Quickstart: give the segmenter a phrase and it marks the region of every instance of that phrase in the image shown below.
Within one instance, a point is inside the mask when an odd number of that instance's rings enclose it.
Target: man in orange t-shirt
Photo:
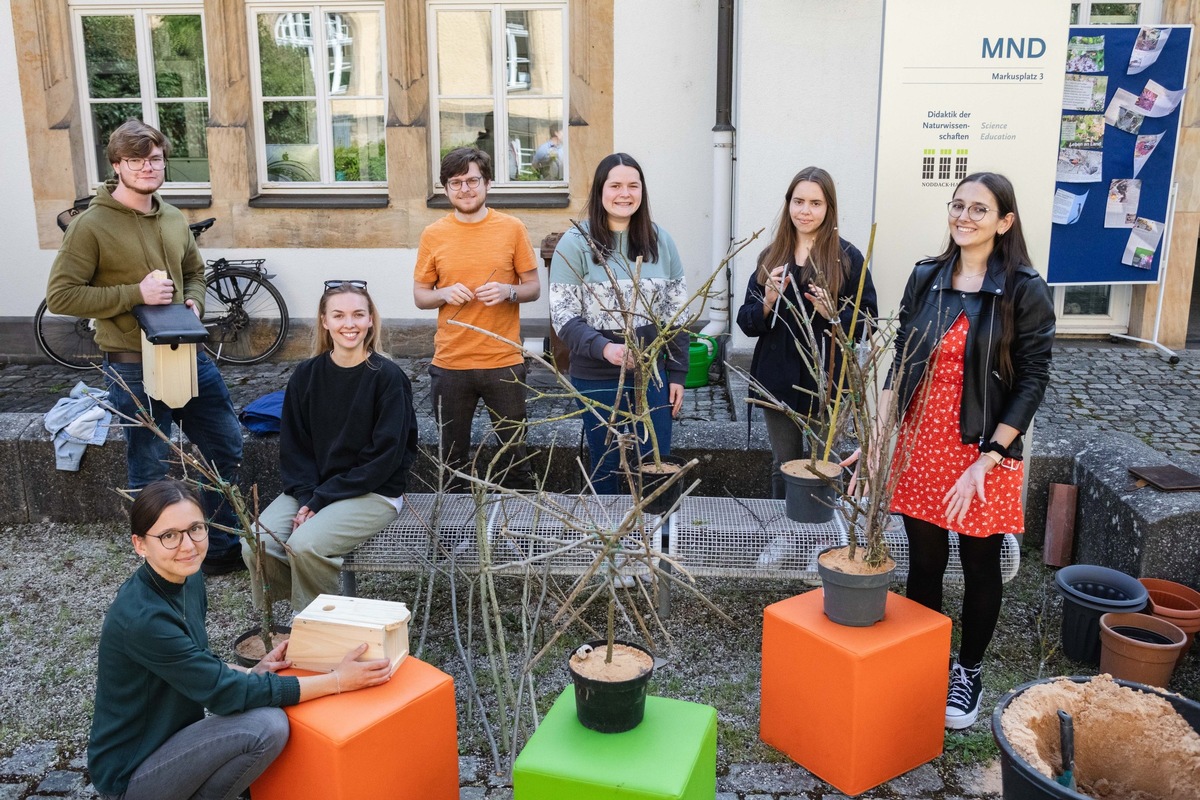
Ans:
[[[503,483],[514,488],[532,488],[532,478],[524,442],[526,368],[520,342],[519,304],[536,300],[541,293],[536,260],[525,226],[516,218],[487,208],[486,199],[492,177],[491,156],[474,147],[461,147],[450,152],[442,159],[440,179],[454,212],[424,229],[420,240],[414,277],[414,300],[419,309],[439,309],[434,355],[429,371],[435,419],[439,422],[442,459],[454,468],[464,469],[471,455],[471,425],[479,400],[483,401],[502,444],[510,445]],[[493,337],[462,325],[449,324],[451,320],[492,332]],[[452,488],[461,488],[461,481],[451,481]]]

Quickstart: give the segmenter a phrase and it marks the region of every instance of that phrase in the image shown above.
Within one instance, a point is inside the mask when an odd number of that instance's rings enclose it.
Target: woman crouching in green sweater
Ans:
[[[355,661],[367,648],[366,643],[349,652],[333,673],[299,678],[274,674],[287,666],[285,641],[249,670],[222,662],[209,650],[205,621],[208,601],[200,568],[208,548],[208,529],[197,492],[183,483],[165,479],[142,488],[130,511],[133,548],[146,562],[121,586],[104,620],[99,647],[97,686],[88,753],[89,774],[102,797],[129,800],[233,799],[256,779],[283,749],[288,737],[288,719],[280,707],[327,695],[382,684],[390,678],[389,660]]]
[[[302,612],[320,593],[337,594],[342,557],[397,518],[417,450],[417,427],[410,381],[399,366],[375,350],[380,337],[380,317],[363,281],[327,281],[319,304],[313,357],[297,366],[289,380],[282,410],[279,448],[282,493],[261,513],[259,523],[275,535],[262,537],[265,553],[263,571],[267,592],[258,581],[254,553],[244,539],[243,556],[250,570],[257,606],[267,600],[290,599],[293,611]]]

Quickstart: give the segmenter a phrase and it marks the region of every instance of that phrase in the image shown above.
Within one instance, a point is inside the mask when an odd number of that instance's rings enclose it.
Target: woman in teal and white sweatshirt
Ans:
[[[681,408],[688,363],[688,332],[680,326],[688,296],[684,272],[674,240],[652,220],[642,167],[628,154],[616,153],[603,158],[596,170],[585,211],[587,222],[564,233],[556,248],[550,270],[550,312],[556,335],[570,347],[570,379],[575,388],[595,403],[584,407],[583,422],[591,456],[591,483],[598,494],[617,494],[619,487],[619,455],[606,424],[609,410],[618,403],[617,388],[625,365],[621,404],[628,409],[633,401],[634,385],[632,350],[627,350],[626,332],[630,329],[642,345],[654,340],[663,330],[677,329],[650,377],[647,394],[655,438],[637,430],[640,455],[648,455],[656,439],[659,455],[671,453],[671,421]]]

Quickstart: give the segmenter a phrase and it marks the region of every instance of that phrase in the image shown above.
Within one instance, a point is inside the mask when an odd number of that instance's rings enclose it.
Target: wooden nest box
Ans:
[[[287,655],[296,668],[317,672],[332,672],[349,651],[365,642],[370,646],[358,661],[388,659],[393,673],[408,653],[408,624],[410,613],[405,603],[322,594],[312,601],[306,609],[294,617]]]

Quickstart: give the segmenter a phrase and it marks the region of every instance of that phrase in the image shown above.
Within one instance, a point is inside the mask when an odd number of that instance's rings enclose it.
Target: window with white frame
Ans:
[[[258,115],[256,127],[260,184],[264,188],[377,188],[386,186],[384,10],[382,3],[305,5],[269,3],[248,5],[255,102]]]
[[[208,95],[202,7],[178,4],[134,7],[78,3],[71,6],[81,107],[84,111],[83,133],[88,171],[93,185],[101,184],[113,171],[104,153],[111,132],[129,118],[138,118],[162,131],[173,144],[165,178],[169,188],[204,187],[210,182],[206,126],[208,115]]]
[[[432,173],[437,181],[441,157],[456,147],[475,145],[492,156],[495,186],[560,188],[567,183],[566,131],[567,89],[567,1],[545,1],[474,3],[428,0],[428,12],[432,115]]]
[[[1159,21],[1161,13],[1161,0],[1138,0],[1134,2],[1071,2],[1070,24],[1085,25],[1118,24],[1155,24]]]

